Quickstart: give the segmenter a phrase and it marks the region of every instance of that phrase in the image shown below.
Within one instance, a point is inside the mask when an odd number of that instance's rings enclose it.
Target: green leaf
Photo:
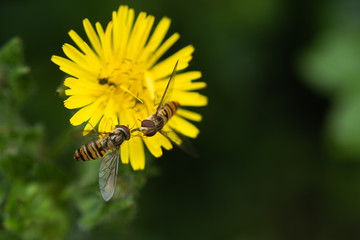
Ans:
[[[0,49],[0,62],[7,65],[13,66],[23,64],[24,59],[23,54],[23,45],[21,40],[19,37],[15,37],[12,39]]]

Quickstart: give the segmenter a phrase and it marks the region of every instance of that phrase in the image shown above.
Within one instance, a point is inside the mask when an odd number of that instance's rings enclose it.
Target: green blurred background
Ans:
[[[23,41],[26,64],[31,68],[31,96],[19,109],[22,119],[28,126],[42,129],[40,158],[46,156],[39,173],[35,173],[26,179],[36,178],[34,187],[24,180],[17,194],[45,191],[43,199],[51,199],[42,214],[16,213],[9,224],[9,209],[19,209],[24,200],[18,201],[9,208],[9,193],[0,194],[2,205],[3,238],[45,239],[42,234],[46,231],[51,231],[52,225],[46,226],[47,221],[57,221],[65,225],[53,232],[61,239],[232,239],[236,240],[283,239],[360,239],[360,2],[355,0],[312,0],[296,1],[274,0],[191,1],[145,0],[121,1],[107,0],[97,1],[1,0],[0,5],[0,46],[18,35]],[[133,212],[112,211],[95,194],[99,161],[80,166],[72,160],[73,152],[80,145],[71,139],[70,112],[64,108],[62,101],[54,92],[65,76],[50,60],[52,54],[64,56],[61,49],[63,42],[72,43],[67,33],[71,28],[84,37],[82,19],[89,18],[92,23],[99,21],[104,26],[111,18],[111,12],[118,9],[120,4],[127,4],[137,12],[144,11],[155,16],[158,22],[165,15],[172,19],[171,32],[180,32],[181,39],[169,52],[173,52],[191,43],[196,49],[189,70],[201,70],[208,87],[201,92],[209,97],[209,106],[195,110],[203,114],[203,122],[195,124],[202,130],[199,137],[193,142],[202,157],[193,160],[178,149],[165,153],[164,157],[151,161],[149,171],[144,173],[124,172],[130,176],[136,176],[140,182],[133,202],[128,203]],[[91,194],[72,198],[77,180],[87,178]],[[37,228],[29,224],[22,228],[17,227],[21,221],[33,222],[46,219],[34,233],[27,235],[28,230]],[[90,212],[100,204],[104,209],[101,215]],[[14,193],[17,172],[8,184]],[[45,203],[40,199],[28,208],[40,208]],[[66,192],[58,196],[55,191]],[[31,169],[31,159],[26,162]],[[21,156],[17,165],[22,165]]]

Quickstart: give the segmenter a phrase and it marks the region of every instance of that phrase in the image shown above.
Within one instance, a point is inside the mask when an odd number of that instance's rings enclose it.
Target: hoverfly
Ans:
[[[162,131],[163,128],[170,119],[176,112],[179,109],[180,105],[177,101],[168,101],[170,100],[174,84],[175,76],[177,67],[179,60],[177,60],[173,70],[156,111],[146,119],[141,122],[141,127],[132,130],[131,132],[138,131],[142,132],[144,136],[150,137],[155,135],[158,131],[159,132],[171,140],[179,147],[193,157],[197,157],[199,155],[189,142],[184,136],[177,132],[166,132]]]
[[[101,158],[103,158],[100,168],[99,173],[99,185],[102,196],[105,201],[109,201],[114,195],[117,183],[118,168],[120,155],[120,147],[123,142],[130,139],[130,129],[126,126],[120,125],[110,132],[105,134],[104,137],[88,144],[84,145],[75,151],[74,159],[80,161],[86,161]]]

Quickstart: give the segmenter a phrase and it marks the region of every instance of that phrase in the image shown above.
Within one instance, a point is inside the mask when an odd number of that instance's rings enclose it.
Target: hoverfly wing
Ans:
[[[105,157],[104,157],[100,167],[99,174],[99,185],[102,196],[105,201],[109,201],[113,196],[114,195],[117,183],[118,168],[119,162],[119,158],[120,154],[119,150],[114,150],[108,153],[107,153]]]
[[[189,155],[194,158],[198,158],[199,156],[199,154],[191,142],[187,137],[180,133],[172,129],[172,130],[167,132],[161,131],[159,132],[162,134],[170,140],[178,147],[182,150]]]
[[[171,98],[174,85],[175,78],[177,66],[179,61],[178,59],[175,65],[172,73],[170,77],[167,85],[165,89],[159,104],[156,110],[155,115],[156,116],[165,103],[169,102],[169,101]]]

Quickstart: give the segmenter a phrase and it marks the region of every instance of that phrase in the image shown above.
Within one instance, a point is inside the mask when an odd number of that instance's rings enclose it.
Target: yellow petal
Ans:
[[[169,18],[165,17],[161,19],[161,20],[155,29],[144,50],[139,58],[140,61],[146,61],[149,56],[157,49],[163,40],[169,28],[171,21]]]
[[[202,89],[206,87],[208,85],[204,82],[195,82],[179,83],[176,81],[175,80],[173,89],[184,91],[189,91]],[[157,88],[156,88],[158,92],[163,92],[169,80],[167,79],[168,80],[161,81],[157,81],[156,84]]]
[[[112,118],[114,122],[113,124],[116,125],[118,124],[118,122],[115,115],[117,111],[116,111],[114,103],[114,98],[113,94],[109,94],[111,95],[108,95],[108,99],[105,110],[104,115],[109,118]]]
[[[162,156],[162,151],[161,147],[163,147],[167,150],[168,150],[172,149],[172,145],[168,138],[158,132],[154,136],[150,137],[144,138],[143,139],[147,147],[152,154],[153,155],[158,158]]]
[[[150,58],[146,66],[147,69],[151,68],[168,49],[178,40],[180,36],[178,33],[174,33],[173,35],[164,42]]]
[[[155,19],[153,16],[149,15],[146,20],[146,25],[144,25],[144,28],[140,37],[140,40],[137,46],[138,49],[141,50],[144,48],[145,44],[147,41]],[[140,57],[138,56],[137,56],[138,58]]]
[[[102,38],[102,42],[105,58],[106,62],[114,62],[113,59],[114,58],[112,48],[112,44],[111,46],[112,40],[112,29],[113,25],[112,22],[109,22],[105,31],[105,34],[103,40]]]
[[[202,77],[202,75],[200,71],[191,71],[187,72],[179,74],[176,75],[176,79],[175,84],[178,84],[187,83],[200,78]]]
[[[148,87],[148,90],[150,94],[151,99],[154,99],[155,97],[155,90],[153,82],[151,75],[151,73],[147,71],[146,71],[144,75],[145,82],[147,87]],[[164,88],[165,90],[165,87]]]
[[[180,133],[184,135],[192,138],[196,138],[199,133],[199,131],[197,127],[196,127],[191,123],[184,119],[176,115],[172,117],[172,118],[168,123],[170,127],[174,129]]]
[[[132,138],[129,142],[129,147],[130,161],[131,165],[134,170],[141,170],[145,168],[145,159],[143,143],[141,138],[135,137],[136,138]]]
[[[66,86],[70,88],[65,91],[66,95],[88,95],[99,96],[103,94],[106,89],[106,86],[102,86],[91,81],[83,79],[80,79],[69,77],[65,79],[64,84]]]
[[[158,135],[156,141],[163,147],[167,150],[168,150],[172,149],[172,145],[168,138],[161,134],[156,134]]]
[[[102,101],[101,97],[100,99],[98,99],[93,103],[87,106],[82,108],[74,114],[70,120],[70,123],[75,126],[79,125],[86,121],[92,116],[99,105]]]
[[[117,15],[113,15],[114,28],[113,46],[114,44],[115,53],[117,56],[116,60],[121,61],[120,58],[124,57],[125,51],[129,40],[129,36],[131,31],[134,20],[135,14],[133,9],[129,9],[127,8],[129,7],[125,6],[124,7],[120,7]]]
[[[143,140],[146,146],[152,155],[156,157],[157,158],[162,156],[162,152],[161,147],[156,141],[154,141],[156,135],[160,134],[158,133],[151,137],[147,137],[143,138]]]
[[[87,60],[86,56],[79,51],[75,48],[69,44],[66,44],[66,42],[63,46],[63,50],[67,57],[80,66],[81,68],[86,69],[94,74],[96,72],[92,71],[95,70],[89,66]]]
[[[83,20],[83,22],[84,28],[89,40],[92,45],[94,49],[100,57],[103,57],[103,53],[101,44],[100,43],[99,38],[96,33],[89,20],[87,18]]]
[[[100,120],[103,115],[104,111],[104,109],[100,104],[96,110],[95,110],[93,114],[90,118],[84,129],[83,134],[84,136],[88,134],[90,131],[95,130],[96,126]],[[100,134],[102,134],[101,132]]]
[[[197,121],[198,122],[202,120],[202,118],[201,114],[195,113],[197,112],[190,111],[180,108],[178,109],[176,114],[180,116],[188,119],[193,121]]]
[[[129,145],[128,141],[124,141],[121,146],[121,160],[123,164],[128,164],[129,162]]]
[[[172,96],[172,100],[177,101],[179,102],[181,106],[204,106],[208,104],[208,98],[205,96],[197,92],[188,92],[178,91],[174,91]]]
[[[103,65],[101,60],[99,58],[83,39],[74,31],[72,30],[68,33],[69,35],[75,43],[82,51],[87,57],[88,63],[90,66],[91,64],[93,68],[100,69],[102,66]]]
[[[134,128],[134,123],[135,125],[138,121],[139,122],[137,127],[139,127],[140,122],[137,120],[133,114],[133,112],[129,109],[128,108],[121,110],[119,113],[119,124],[127,126],[130,128]]]
[[[155,79],[163,78],[164,77],[169,76],[172,72],[176,62],[179,60],[177,68],[178,72],[180,70],[182,70],[189,66],[188,65],[189,62],[192,58],[192,54],[195,50],[193,46],[189,45],[190,46],[185,47],[166,59],[155,65],[151,70],[151,72]]]
[[[172,130],[171,130],[167,132],[166,136],[173,142],[177,145],[181,145],[182,144],[182,140],[179,138],[178,134],[177,134]]]
[[[122,24],[119,20],[120,14],[124,14],[122,13],[123,9],[121,5],[118,11],[119,12],[113,11],[112,15],[113,29],[113,43],[112,47],[114,51],[114,54],[118,53],[119,49],[119,39],[121,35],[121,31],[123,30],[123,26],[120,25]]]
[[[135,50],[137,42],[138,39],[139,41],[139,32],[140,32],[142,27],[145,25],[146,13],[141,11],[136,20],[133,28],[129,37],[129,40],[128,45],[126,51],[126,56],[127,56],[132,59],[133,58],[134,58],[136,53]]]
[[[195,83],[185,84],[179,84],[175,87],[174,85],[174,89],[175,88],[179,90],[188,91],[197,90],[201,89],[206,88],[207,84],[204,82],[193,82]]]
[[[64,84],[66,86],[70,88],[83,89],[85,89],[84,92],[96,90],[99,91],[99,89],[102,89],[101,86],[93,81],[85,79],[81,79],[70,77],[69,77],[65,79]]]
[[[70,75],[78,78],[91,79],[93,78],[93,74],[87,70],[86,70],[82,68],[77,64],[67,59],[57,56],[53,55],[51,59],[55,64],[59,65],[61,70],[66,73]]]
[[[116,123],[114,119],[116,117],[110,116],[106,116],[104,115],[99,124],[99,128],[98,126],[99,132],[104,133],[108,133],[112,131],[115,127]]]
[[[94,102],[97,98],[96,96],[88,95],[74,95],[76,96],[71,96],[67,99],[64,102],[65,107],[69,109],[74,109],[83,107],[90,104],[90,103]]]

